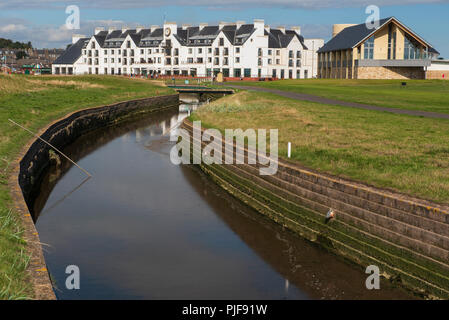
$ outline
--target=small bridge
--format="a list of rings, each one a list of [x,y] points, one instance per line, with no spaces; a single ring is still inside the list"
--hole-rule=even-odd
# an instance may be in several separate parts
[[[169,85],[167,86],[174,89],[179,93],[194,93],[202,95],[203,94],[233,94],[234,90],[233,89],[225,88],[211,88],[203,86],[189,86]]]

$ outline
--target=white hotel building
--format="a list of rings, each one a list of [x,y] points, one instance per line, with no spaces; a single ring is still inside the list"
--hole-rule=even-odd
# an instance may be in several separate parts
[[[299,27],[294,27],[290,30],[280,27],[274,29],[264,24],[264,20],[255,20],[251,25],[243,22],[229,23],[220,23],[216,27],[203,24],[193,27],[189,25],[178,27],[176,23],[164,23],[163,27],[155,26],[148,28],[140,27],[133,29],[122,28],[121,30],[96,28],[93,36],[89,38],[74,34],[72,44],[52,65],[52,74],[101,74],[124,75],[178,75],[208,77],[222,72],[224,77],[274,77],[284,79],[311,78],[317,75],[317,51],[325,44],[323,39],[305,39],[301,36]]]

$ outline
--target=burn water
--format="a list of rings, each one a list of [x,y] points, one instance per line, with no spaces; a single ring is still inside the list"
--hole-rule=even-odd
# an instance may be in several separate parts
[[[177,166],[171,163],[169,155],[174,143],[169,140],[180,122],[197,104],[183,104],[177,107],[115,126],[91,132],[64,149],[65,153],[94,176],[86,181],[84,173],[66,161],[50,166],[42,180],[32,211],[44,250],[45,257],[58,299],[410,299],[408,293],[382,280],[380,290],[366,290],[365,282],[368,275],[361,269],[303,239],[264,217],[232,197],[216,185],[195,166],[187,165]],[[76,265],[80,271],[80,290],[66,289],[66,267]]]

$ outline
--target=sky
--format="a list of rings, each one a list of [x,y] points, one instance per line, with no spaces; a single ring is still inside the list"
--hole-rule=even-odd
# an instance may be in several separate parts
[[[134,0],[85,0],[69,1],[47,0],[0,0],[0,37],[25,42],[31,41],[35,48],[64,48],[70,43],[72,34],[92,35],[95,27],[99,26],[120,28],[124,26],[134,27],[138,25],[146,26],[155,25],[162,25],[164,21],[173,21],[180,25],[184,23],[195,25],[204,22],[214,25],[220,21],[233,22],[240,20],[251,24],[254,19],[264,19],[266,24],[274,27],[281,26],[300,26],[304,38],[322,38],[328,41],[331,36],[333,23],[364,23],[369,15],[365,12],[368,5],[377,5],[380,10],[380,18],[394,16],[422,37],[439,51],[443,57],[449,58],[449,0],[310,0]],[[78,6],[80,14],[80,30],[69,30],[66,26],[66,21],[70,14],[66,14],[66,8],[71,5]]]

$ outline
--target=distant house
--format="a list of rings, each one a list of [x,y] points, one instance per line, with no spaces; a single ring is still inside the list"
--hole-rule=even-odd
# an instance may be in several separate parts
[[[427,68],[431,66],[431,61],[439,56],[438,52],[426,41],[394,17],[378,20],[379,28],[369,29],[365,23],[357,25],[334,25],[333,32],[333,38],[318,51],[318,78],[355,79],[425,79]]]
[[[428,67],[426,77],[428,79],[432,79],[449,80],[449,60],[432,60],[431,65]]]

